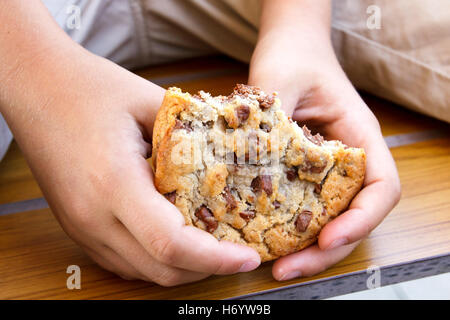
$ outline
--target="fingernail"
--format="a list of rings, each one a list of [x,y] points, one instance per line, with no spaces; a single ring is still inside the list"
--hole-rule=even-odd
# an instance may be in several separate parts
[[[347,244],[348,242],[349,241],[345,238],[340,238],[335,240],[331,243],[332,244],[328,246],[326,250],[329,250],[337,248]]]
[[[280,281],[284,281],[289,280],[295,278],[301,277],[301,271],[295,270],[297,271],[292,271],[285,274],[281,276]]]
[[[259,261],[250,260],[242,264],[238,272],[248,272],[253,270],[257,268],[259,265],[260,264]]]

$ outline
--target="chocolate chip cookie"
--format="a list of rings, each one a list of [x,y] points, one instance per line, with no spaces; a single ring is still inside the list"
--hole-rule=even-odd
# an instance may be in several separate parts
[[[176,88],[170,88],[166,94],[154,126],[151,164],[155,174],[155,184],[158,190],[181,211],[187,224],[200,228],[220,239],[245,244],[257,250],[264,262],[302,249],[316,241],[318,234],[323,226],[345,209],[362,186],[365,172],[365,154],[363,149],[348,147],[339,141],[326,141],[319,134],[313,135],[305,126],[300,127],[280,109],[281,102],[276,94],[267,94],[254,86],[238,85],[229,96],[214,96],[202,91],[193,96]]]

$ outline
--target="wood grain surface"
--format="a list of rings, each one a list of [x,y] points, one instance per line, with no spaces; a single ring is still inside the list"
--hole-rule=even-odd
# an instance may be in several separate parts
[[[407,264],[413,261],[449,254],[450,250],[450,136],[448,125],[414,113],[372,96],[362,95],[379,119],[384,135],[389,136],[438,129],[445,133],[439,137],[390,149],[398,167],[403,189],[402,198],[399,204],[387,218],[348,257],[333,267],[314,277],[298,279],[286,282],[273,281],[271,274],[271,263],[266,263],[253,272],[228,276],[214,276],[196,283],[170,288],[166,288],[139,281],[125,281],[95,265],[72,240],[67,237],[51,213],[50,208],[0,216],[0,299],[225,299],[263,291],[277,289],[296,284],[305,284],[361,271],[372,265],[383,267],[398,264]],[[172,84],[192,92],[202,89],[210,91],[214,94],[227,94],[237,82],[246,82],[246,68],[222,58],[212,58],[213,60],[196,60],[180,71],[183,64],[147,69],[137,73],[147,78],[172,79],[178,81]],[[6,158],[0,164],[0,205],[13,202],[43,197],[17,145],[14,142]],[[82,290],[67,290],[66,285],[68,265],[77,265],[81,267]],[[221,67],[230,69],[232,65],[234,72],[223,74]],[[193,76],[197,70],[201,70],[201,75]]]

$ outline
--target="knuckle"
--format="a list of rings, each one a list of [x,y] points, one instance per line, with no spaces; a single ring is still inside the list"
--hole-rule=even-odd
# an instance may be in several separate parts
[[[237,264],[235,263],[232,265],[231,266],[226,264],[224,260],[225,259],[218,259],[215,264],[211,266],[211,269],[213,270],[210,270],[211,274],[223,275],[227,274],[231,274],[236,273],[239,269],[239,265],[235,265]]]
[[[82,229],[87,230],[95,228],[97,224],[96,223],[95,219],[92,217],[92,213],[91,213],[86,210],[77,210],[76,213],[76,217],[78,224]]]
[[[174,240],[169,237],[159,236],[155,235],[150,244],[156,259],[163,263],[168,265],[172,265],[176,261],[177,257],[177,251],[176,245]]]
[[[368,236],[372,231],[373,230],[376,228],[377,224],[370,221],[366,219],[364,219],[362,224],[362,228],[363,232],[362,231],[362,236],[356,238],[355,241],[361,239],[359,238],[364,238]]]
[[[137,276],[126,273],[120,272],[116,272],[117,275],[124,280],[130,281],[138,279],[138,277]]]
[[[180,273],[172,270],[170,269],[166,269],[163,273],[154,280],[156,283],[164,287],[172,287],[178,285],[182,283],[182,278]]]
[[[303,267],[301,271],[302,272],[302,276],[308,277],[313,276],[324,271],[328,268],[327,265],[324,264],[317,261],[312,263],[311,263],[308,265]]]
[[[402,193],[402,189],[401,184],[398,178],[394,186],[394,196],[395,204],[396,204],[400,201]]]
[[[77,196],[73,196],[67,198],[61,213],[59,212],[61,216],[69,217],[72,221],[77,229],[90,230],[98,226],[98,220],[99,214],[95,212],[95,207],[90,199],[81,199]]]

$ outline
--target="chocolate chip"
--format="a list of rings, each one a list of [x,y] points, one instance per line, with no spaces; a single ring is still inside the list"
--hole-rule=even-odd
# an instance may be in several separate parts
[[[320,146],[324,141],[323,137],[319,134],[314,135],[314,136],[312,135],[310,130],[305,126],[302,127],[303,131],[303,132],[306,138],[313,143]]]
[[[322,211],[321,215],[322,213],[322,216],[326,216],[327,215],[327,211],[326,207],[323,207]]]
[[[232,99],[233,97],[237,95],[245,97],[247,97],[250,95],[258,96],[257,100],[259,103],[261,109],[268,109],[273,105],[275,100],[273,95],[265,95],[261,90],[259,87],[252,86],[240,84],[237,84],[232,94],[227,97],[228,100]]]
[[[168,193],[164,194],[164,195],[168,201],[169,201],[173,204],[175,204],[176,200],[176,191],[175,191]]]
[[[318,167],[314,167],[316,166],[311,167],[310,171],[313,173],[322,173],[324,169],[325,169],[327,165],[325,163],[325,165]]]
[[[270,95],[267,95],[263,97],[260,97],[257,99],[259,103],[260,108],[263,109],[269,109],[274,103],[274,97]]]
[[[246,210],[248,211],[241,212],[239,213],[240,217],[247,221],[248,221],[254,218],[256,213],[254,212],[256,211],[250,210]]]
[[[312,212],[307,210],[304,210],[299,214],[295,223],[295,224],[297,231],[301,232],[305,232],[312,218]]]
[[[227,203],[227,207],[230,211],[235,209],[238,205],[236,200],[230,190],[228,186],[224,187],[223,196]]]
[[[217,229],[218,225],[218,224],[214,217],[212,213],[207,207],[203,205],[196,210],[195,215],[196,217],[205,223],[207,231],[211,233],[215,231]]]
[[[181,121],[178,119],[176,119],[175,122],[174,129],[184,129],[188,131],[189,132],[193,131],[193,129],[190,123],[185,123]]]
[[[326,167],[327,166],[325,163],[325,165],[317,167],[318,166],[312,166],[309,170],[310,172],[318,174],[323,172],[323,171]]]
[[[271,176],[269,175],[262,175],[253,179],[251,183],[251,186],[254,192],[256,193],[262,190],[269,196],[272,194],[272,185]]]
[[[312,162],[306,161],[305,165],[301,168],[302,172],[309,172],[318,174],[319,173],[324,172],[322,171],[326,168],[327,164],[325,164],[321,166],[315,166],[311,163]]]
[[[183,121],[182,123],[179,119],[176,119],[175,122],[174,128],[177,129],[183,129],[184,127]]]
[[[191,123],[185,123],[184,127],[188,132],[192,132],[193,130]]]
[[[232,95],[241,95],[245,97],[246,97],[249,95],[259,95],[261,91],[261,90],[259,87],[241,84],[237,84],[235,87],[233,92]]]
[[[275,200],[273,203],[275,209],[281,208],[279,207],[281,206],[280,202],[279,202]]]
[[[321,192],[322,187],[321,184],[316,184],[318,183],[314,184],[314,191],[316,194],[320,194]]]
[[[241,123],[245,121],[249,118],[250,113],[250,109],[248,105],[243,104],[236,108],[236,112],[239,123]]]
[[[270,132],[271,131],[271,127],[267,124],[263,123],[260,123],[260,129],[266,132]]]
[[[286,173],[286,176],[289,181],[295,181],[298,177],[297,170],[293,169],[289,169]]]

